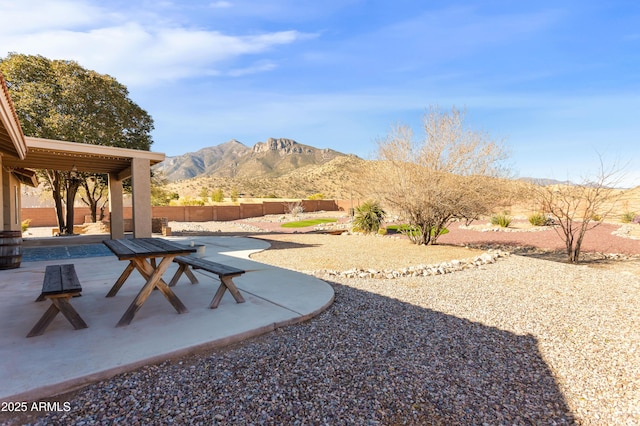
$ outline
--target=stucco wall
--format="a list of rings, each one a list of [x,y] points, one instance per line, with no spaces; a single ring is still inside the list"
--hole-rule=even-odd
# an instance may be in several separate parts
[[[237,205],[191,206],[162,206],[152,207],[152,217],[160,217],[165,218],[169,221],[190,222],[217,221],[228,221],[271,214],[282,214],[286,212],[285,202],[264,202],[262,203],[241,203]],[[31,219],[30,227],[57,226],[55,209],[50,207],[42,207],[38,208],[21,208],[21,219]],[[324,211],[348,211],[352,204],[350,200],[303,200],[302,204],[305,212]],[[85,222],[85,216],[91,215],[88,207],[75,207],[74,225],[79,225]],[[132,207],[124,207],[124,219],[132,219]],[[109,211],[105,208],[105,217],[109,218]]]

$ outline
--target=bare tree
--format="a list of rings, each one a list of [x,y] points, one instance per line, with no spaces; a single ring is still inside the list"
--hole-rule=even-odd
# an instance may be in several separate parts
[[[594,179],[585,179],[579,184],[550,185],[536,187],[537,196],[543,211],[552,216],[557,225],[555,229],[559,236],[564,239],[568,261],[572,263],[578,263],[584,237],[586,232],[600,225],[611,213],[616,203],[622,195],[621,191],[613,189],[619,182],[621,169],[615,165],[606,168],[600,156],[600,168]]]
[[[108,202],[108,185],[106,175],[92,174],[84,174],[79,192],[80,200],[89,207],[91,216],[91,221],[95,223],[104,219],[104,208]],[[98,215],[98,210],[100,211],[100,215]]]
[[[486,134],[468,129],[464,124],[464,112],[454,108],[449,112],[442,112],[436,107],[431,107],[424,117],[423,123],[425,136],[420,141],[415,141],[412,129],[405,125],[397,125],[378,145],[379,167],[376,167],[378,195],[409,224],[409,235],[416,244],[433,244],[449,223],[456,219],[474,219],[483,214],[487,214],[504,196],[503,190],[507,189],[509,185],[501,185],[500,177],[506,175],[507,170],[502,163],[507,157],[506,150],[501,143],[495,141]]]

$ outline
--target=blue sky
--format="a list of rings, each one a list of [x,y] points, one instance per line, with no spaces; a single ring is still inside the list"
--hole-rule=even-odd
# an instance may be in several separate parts
[[[421,119],[429,106],[467,108],[467,124],[507,143],[515,175],[576,179],[597,169],[600,154],[608,164],[617,162],[627,167],[623,185],[640,186],[640,3],[636,1],[472,1],[256,0],[161,1],[0,0],[0,57],[12,52],[42,55],[51,59],[71,59],[90,69],[109,74],[129,88],[131,98],[155,119],[153,150],[173,156],[236,139],[249,146],[272,137],[287,137],[306,144],[372,158],[378,141],[398,122],[411,125],[419,136]]]

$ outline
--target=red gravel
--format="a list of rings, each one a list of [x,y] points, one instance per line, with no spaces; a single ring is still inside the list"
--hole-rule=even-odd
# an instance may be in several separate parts
[[[449,233],[441,236],[437,241],[442,244],[494,244],[533,247],[546,250],[565,250],[564,238],[558,235],[552,227],[545,231],[529,232],[483,232],[466,229],[459,229],[459,224],[451,224]],[[611,233],[621,226],[604,223],[586,232],[582,246],[582,252],[616,253],[621,254],[640,255],[640,240],[636,240],[617,236]]]
[[[526,232],[484,232],[468,229],[460,229],[458,222],[449,226],[450,232],[442,236],[438,240],[439,244],[470,245],[496,244],[509,246],[532,247],[549,251],[565,250],[564,239],[557,234],[552,227],[544,231]],[[585,235],[582,247],[583,252],[611,253],[633,255],[640,255],[640,240],[636,240],[617,236],[611,234],[621,226],[604,223],[588,231]],[[282,222],[262,222],[253,221],[245,223],[270,231],[281,233],[303,233],[313,231],[314,227],[302,228],[282,228]],[[340,222],[347,220],[341,217]]]

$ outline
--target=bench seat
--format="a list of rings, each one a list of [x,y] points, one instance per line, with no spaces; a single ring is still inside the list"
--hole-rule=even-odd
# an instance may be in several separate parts
[[[174,259],[174,262],[178,263],[179,267],[168,286],[173,286],[176,284],[183,273],[189,278],[192,284],[197,284],[198,280],[190,269],[190,266],[193,270],[200,269],[216,274],[220,279],[221,283],[216,292],[216,293],[209,306],[212,309],[217,308],[226,290],[229,290],[237,303],[244,303],[244,299],[233,282],[233,278],[243,274],[247,271],[222,264],[190,256],[179,256]]]
[[[82,289],[73,264],[66,264],[64,265],[50,265],[46,267],[42,290],[40,296],[35,300],[38,302],[47,299],[51,300],[52,304],[32,329],[26,337],[30,337],[42,335],[58,313],[61,312],[73,326],[76,329],[88,328],[88,326],[69,302],[72,297],[80,296]]]

